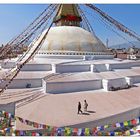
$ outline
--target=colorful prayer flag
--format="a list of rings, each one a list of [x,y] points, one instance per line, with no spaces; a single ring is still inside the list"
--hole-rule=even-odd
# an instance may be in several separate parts
[[[115,132],[111,131],[113,132],[110,132],[110,136],[115,136]]]
[[[116,123],[116,127],[118,128],[121,127],[120,123]]]
[[[104,129],[109,128],[109,125],[104,125]]]
[[[89,128],[85,128],[85,136],[90,136],[90,129]]]
[[[73,136],[77,136],[78,134],[78,128],[73,128]]]
[[[67,127],[65,127],[65,136],[70,136],[71,134],[71,129]]]
[[[137,123],[135,119],[133,119],[132,121],[131,119],[131,124],[134,125],[138,124]]]
[[[128,122],[126,121],[124,121],[124,126],[128,126]]]
[[[62,134],[62,128],[58,128],[57,131],[57,136],[61,136]]]
[[[127,136],[130,136],[131,135],[129,130],[125,132],[126,137]]]
[[[81,136],[86,136],[84,135],[85,131],[85,128],[82,128]]]
[[[136,120],[136,124],[139,124],[140,123],[139,118],[134,119]]]
[[[120,124],[121,127],[124,127],[124,123],[122,121]]]

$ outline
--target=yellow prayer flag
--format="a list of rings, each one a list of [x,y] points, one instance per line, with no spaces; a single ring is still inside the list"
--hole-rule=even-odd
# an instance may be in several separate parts
[[[131,135],[129,130],[125,132],[126,137],[127,136],[130,136]]]
[[[90,135],[90,132],[89,128],[85,128],[85,135],[88,136]]]
[[[115,132],[115,136],[118,136],[119,134],[119,132]]]
[[[128,122],[126,120],[124,123],[124,126],[128,126]]]
[[[105,130],[107,128],[109,128],[109,125],[104,125]]]

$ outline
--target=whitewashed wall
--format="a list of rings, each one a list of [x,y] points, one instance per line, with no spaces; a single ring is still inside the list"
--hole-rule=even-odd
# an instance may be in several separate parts
[[[81,59],[84,57],[81,55],[82,56],[78,55],[50,55],[42,54],[40,55],[36,55],[36,58],[46,58],[59,59]]]
[[[46,81],[46,92],[49,93],[58,93],[73,92],[77,92],[89,90],[101,89],[102,88],[102,84],[101,80],[93,80],[89,81],[80,81],[64,82],[57,82],[47,83]]]
[[[135,62],[131,63],[132,67],[134,67],[137,66],[135,67],[140,66],[140,61],[138,62],[133,61]]]
[[[57,64],[52,66],[53,68],[52,67],[53,71],[53,72],[60,73],[74,72],[83,72],[90,71],[90,65],[63,65]]]
[[[20,70],[23,71],[48,71],[52,70],[52,68],[51,64],[27,64]]]
[[[102,55],[87,55],[83,56],[83,60],[89,60],[102,59],[113,59],[114,57],[114,55],[106,55],[100,54]]]
[[[27,83],[28,84],[31,84],[31,88],[42,87],[42,79],[14,79],[10,85],[7,87],[11,89],[12,87],[12,89],[21,88],[26,88]],[[4,84],[0,84],[0,88],[2,88]]]
[[[128,76],[132,78],[134,84],[139,83],[140,83],[140,75],[135,75],[137,76]]]
[[[114,57],[114,55],[105,55],[101,54],[103,55],[93,55],[93,59],[113,59]]]
[[[116,79],[103,79],[102,81],[104,90],[107,91],[109,91],[111,86],[112,87],[118,88],[119,87],[123,88],[127,85],[125,84],[128,84],[128,81],[124,78],[118,78]]]
[[[119,63],[115,64],[110,64],[112,70],[113,69],[127,69],[132,67],[132,64],[130,63]]]
[[[132,62],[122,63],[110,64],[110,65],[112,69],[125,69],[135,67],[140,66],[140,62],[137,62],[136,61]]]
[[[108,71],[107,68],[106,64],[96,64],[94,65],[97,72],[101,72]]]

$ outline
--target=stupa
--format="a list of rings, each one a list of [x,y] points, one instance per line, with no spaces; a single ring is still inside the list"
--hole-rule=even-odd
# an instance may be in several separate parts
[[[138,84],[140,83],[140,61],[114,59],[113,55],[96,35],[82,28],[81,23],[82,19],[77,9],[77,5],[73,4],[61,4],[59,11],[54,20],[56,26],[50,28],[49,32],[39,50],[34,58],[22,68],[20,72],[10,85],[0,100],[1,104],[7,104],[13,101],[16,105],[16,109],[15,114],[22,118],[43,124],[49,123],[48,125],[60,127],[67,126],[82,128],[88,127],[92,128],[98,125],[102,125],[119,122],[132,119],[138,116],[139,109],[135,109],[140,105],[139,98],[140,100],[140,95],[136,93],[140,88]],[[89,110],[93,113],[83,116],[78,116],[76,106],[79,101],[84,101],[85,98],[89,104]],[[7,63],[1,62],[1,69],[0,73],[1,75],[15,65],[15,61],[12,60]],[[17,130],[32,130],[36,128],[24,124],[17,120],[16,125]],[[10,97],[6,99],[5,95]],[[40,37],[46,32],[44,31]],[[116,89],[118,91],[112,91]],[[134,87],[133,85],[138,85]],[[132,100],[127,100],[128,98]]]
[[[76,5],[72,4],[65,4],[61,5],[58,13],[54,19],[54,21],[56,26],[51,28],[43,44],[42,44],[38,53],[39,55],[46,56],[50,55],[53,56],[65,56],[65,57],[69,56],[69,58],[81,58],[85,56],[97,57],[102,58],[112,58],[113,56],[107,49],[105,45],[102,43],[100,39],[95,36],[95,35],[80,27],[80,23],[82,20],[81,16],[80,16],[78,11]],[[45,32],[41,34],[43,34],[46,32],[44,31]]]

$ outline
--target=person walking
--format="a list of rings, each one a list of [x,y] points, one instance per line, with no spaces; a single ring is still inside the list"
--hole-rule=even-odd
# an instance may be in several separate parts
[[[86,100],[84,100],[84,112],[88,112],[87,111],[88,104]]]
[[[78,113],[76,114],[79,114],[79,112],[83,113],[81,109],[81,104],[82,103],[78,102]]]

